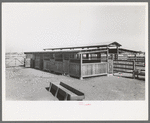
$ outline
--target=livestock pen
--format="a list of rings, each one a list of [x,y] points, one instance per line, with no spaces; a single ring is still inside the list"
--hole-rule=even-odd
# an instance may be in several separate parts
[[[137,51],[130,50],[124,49],[119,47],[122,45],[116,42],[111,42],[113,43],[107,43],[99,45],[86,46],[74,47],[52,48],[48,48],[43,51],[37,52],[25,52],[26,56],[26,61],[25,66],[42,70],[50,72],[60,73],[61,74],[79,78],[82,79],[86,77],[98,76],[103,75],[113,74],[113,71],[117,72],[116,71],[116,60],[121,60],[119,56],[121,54],[126,53],[133,54],[135,59],[139,59],[135,56],[141,52]],[[134,68],[125,68],[122,66],[119,67],[122,69],[129,69],[134,70]],[[126,57],[127,62],[131,61],[132,62],[129,58],[130,57]],[[123,65],[125,64],[120,64]]]
[[[118,51],[118,47],[122,46],[120,44],[116,42],[114,42],[107,44],[90,46],[74,47],[57,48],[53,48],[43,49],[46,50],[51,50],[51,51],[31,52],[25,52],[26,56],[26,59],[30,59],[28,64],[29,64],[30,67],[42,70],[63,74],[68,74],[68,75],[82,79],[84,78],[82,77],[87,77],[103,75],[107,75],[111,73],[113,73],[113,63],[110,59],[110,57],[113,57],[112,54],[115,54],[115,59],[117,59]]]

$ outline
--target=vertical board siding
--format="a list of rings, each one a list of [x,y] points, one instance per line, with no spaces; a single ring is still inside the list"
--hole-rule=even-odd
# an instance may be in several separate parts
[[[77,77],[80,77],[80,64],[78,63],[70,63],[69,66],[69,75]]]
[[[89,65],[82,65],[82,73],[83,77],[85,75],[92,75],[93,73],[92,68],[93,70],[93,65],[91,64]]]
[[[57,61],[55,61],[55,63],[56,67],[55,72],[62,73],[63,73],[63,62]]]
[[[35,59],[35,68],[40,69],[40,59]]]
[[[50,61],[48,60],[44,60],[43,63],[43,70],[49,71]]]
[[[63,60],[63,69],[64,73],[67,73],[68,75],[69,71],[69,60]]]
[[[95,64],[95,70],[94,74],[100,74],[107,73],[107,64],[105,63],[101,64]]]
[[[85,63],[87,64],[83,64],[82,67],[82,76],[86,77],[87,76],[99,75],[104,74],[106,73],[107,75],[107,63]]]
[[[49,68],[50,71],[55,71],[56,68],[55,63],[55,59],[50,59]]]

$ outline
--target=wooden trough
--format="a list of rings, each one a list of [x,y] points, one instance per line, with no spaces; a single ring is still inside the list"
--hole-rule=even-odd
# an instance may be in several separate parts
[[[67,100],[76,101],[82,101],[85,97],[84,93],[83,93],[76,89],[62,82],[59,83],[61,84],[55,84],[51,82],[50,81],[49,91],[56,97],[60,100],[64,100],[69,101]]]

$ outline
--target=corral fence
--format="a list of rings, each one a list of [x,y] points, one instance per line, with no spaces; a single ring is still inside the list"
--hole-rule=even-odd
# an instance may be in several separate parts
[[[143,56],[132,57],[134,56],[128,56],[127,59],[129,61],[134,61],[145,62],[145,57]]]
[[[135,78],[135,75],[139,76],[137,75],[145,76],[145,61],[141,60],[143,61],[136,60],[138,61],[123,60],[114,60],[113,63],[113,72],[116,73],[120,72],[123,73],[129,73],[133,74],[133,78]]]

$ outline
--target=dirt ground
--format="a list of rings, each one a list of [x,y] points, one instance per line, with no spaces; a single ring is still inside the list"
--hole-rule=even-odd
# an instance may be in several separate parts
[[[115,76],[109,75],[111,76],[101,76],[97,77],[87,78],[80,80],[76,78],[60,75],[55,74],[38,70],[32,68],[16,67],[9,67],[11,68],[6,68],[6,100],[10,100],[19,101],[23,100],[24,101],[58,101],[58,99],[53,96],[50,92],[48,92],[46,88],[48,88],[50,82],[56,83],[63,82],[79,90],[85,94],[85,101],[108,100],[144,100],[145,98],[145,81],[143,77],[140,77],[140,79],[131,79],[132,75],[122,74],[115,74]]]

